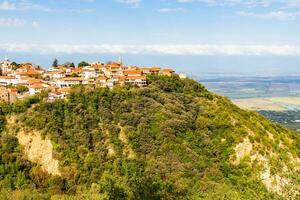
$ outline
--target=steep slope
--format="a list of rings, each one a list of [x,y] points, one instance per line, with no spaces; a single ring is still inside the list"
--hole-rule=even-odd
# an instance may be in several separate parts
[[[19,125],[35,133],[40,133],[52,142],[54,159],[59,161],[59,176],[46,175],[36,180],[35,176],[30,176],[32,169],[28,171],[27,182],[33,182],[38,192],[51,195],[60,194],[75,196],[79,198],[114,199],[299,199],[300,183],[300,136],[296,133],[287,130],[276,124],[271,123],[257,113],[241,110],[227,99],[210,93],[201,85],[190,79],[181,80],[178,76],[170,77],[152,76],[148,88],[136,88],[128,86],[116,88],[112,90],[100,88],[76,87],[65,101],[57,101],[53,103],[42,101],[30,109],[17,115]],[[3,136],[11,133],[8,125]]]
[[[51,142],[51,140],[47,139],[42,139],[41,135],[38,131],[28,130],[24,129],[23,124],[17,122],[15,117],[11,116],[7,121],[7,129],[9,134],[12,135],[16,136],[20,145],[24,148],[24,153],[28,160],[35,163],[39,164],[43,170],[52,175],[60,175],[60,173],[58,167],[58,160],[53,159],[53,152],[52,154],[53,148]]]

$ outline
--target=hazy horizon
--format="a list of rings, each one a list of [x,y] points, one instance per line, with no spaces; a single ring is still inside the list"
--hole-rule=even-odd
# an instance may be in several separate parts
[[[300,59],[296,56],[286,56],[282,57],[270,56],[266,57],[256,56],[177,56],[129,55],[116,55],[118,54],[110,55],[107,54],[103,55],[99,55],[71,54],[67,55],[63,54],[59,55],[42,55],[14,54],[12,55],[0,53],[3,59],[6,56],[13,61],[20,62],[31,62],[47,69],[51,67],[52,63],[56,57],[61,64],[68,62],[73,62],[76,64],[81,61],[94,62],[105,62],[117,60],[119,56],[122,56],[124,63],[128,65],[149,66],[153,66],[170,67],[176,69],[176,71],[199,77],[212,74],[221,75],[242,75],[265,76],[272,76],[285,75],[287,76],[300,75]]]

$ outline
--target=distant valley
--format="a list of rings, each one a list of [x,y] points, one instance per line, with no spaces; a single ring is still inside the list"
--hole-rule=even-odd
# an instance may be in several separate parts
[[[280,123],[289,128],[300,131],[300,76],[247,76],[237,75],[233,76],[223,75],[208,75],[201,78],[200,81],[210,90],[222,95],[229,97],[235,104],[244,109],[255,110],[261,113],[272,121]]]

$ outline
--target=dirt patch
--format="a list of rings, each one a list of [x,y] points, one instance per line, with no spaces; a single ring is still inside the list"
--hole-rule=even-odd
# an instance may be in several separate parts
[[[115,151],[112,144],[111,143],[109,139],[108,138],[105,142],[105,144],[107,148],[108,152],[108,156],[111,157],[113,157],[115,155]],[[109,132],[107,129],[105,132],[107,137],[109,138]]]
[[[243,142],[238,144],[234,149],[236,154],[236,158],[233,162],[233,164],[238,165],[240,164],[241,158],[242,160],[245,156],[249,156],[252,150],[253,146],[248,137],[246,138],[245,138]]]
[[[286,178],[282,177],[277,174],[272,175],[270,171],[270,168],[268,164],[265,164],[265,169],[261,172],[260,177],[262,181],[262,182],[268,190],[269,191],[276,193],[282,196],[284,196],[284,191],[286,187],[290,184],[290,181]]]
[[[52,175],[61,175],[58,168],[59,168],[59,164],[58,160],[55,160],[52,155],[52,151],[53,149],[51,141],[48,139],[42,139],[41,135],[38,131],[25,132],[22,130],[17,133],[17,137],[19,142],[24,148],[25,153],[29,160],[35,163],[37,163],[41,165],[42,169]]]
[[[275,193],[287,199],[297,199],[297,195],[299,195],[299,188],[292,183],[292,180],[286,177],[282,176],[278,174],[272,174],[271,171],[269,163],[269,159],[264,156],[260,155],[262,154],[254,153],[256,154],[251,155],[251,163],[258,163],[262,166],[263,170],[259,172],[259,177],[262,182],[268,191]],[[287,165],[284,164],[282,170],[283,174],[289,173],[290,170],[288,169]]]
[[[119,124],[120,131],[119,138],[125,146],[124,150],[124,154],[126,154],[127,155],[129,159],[131,159],[135,158],[135,154],[133,150],[130,146],[129,142],[128,144],[128,139],[123,127],[122,128]]]
[[[8,123],[7,128],[8,135],[9,134],[16,136],[20,145],[24,146],[24,153],[27,157],[29,161],[39,164],[43,170],[52,175],[61,175],[59,171],[59,161],[53,158],[53,147],[50,139],[43,139],[40,132],[35,130],[26,130],[22,127],[22,123],[17,122],[17,116],[11,116],[6,119]]]

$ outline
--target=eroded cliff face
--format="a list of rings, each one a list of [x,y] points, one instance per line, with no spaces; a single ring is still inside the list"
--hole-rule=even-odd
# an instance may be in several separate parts
[[[257,176],[264,185],[269,192],[275,193],[287,199],[298,199],[300,194],[299,192],[300,190],[299,186],[288,176],[291,174],[300,172],[299,171],[300,164],[299,160],[300,160],[298,156],[294,156],[288,152],[289,161],[286,163],[281,162],[283,161],[278,161],[283,167],[275,172],[270,169],[274,166],[271,165],[272,160],[279,160],[280,155],[281,154],[272,150],[267,150],[267,154],[261,154],[262,150],[266,150],[265,144],[255,142],[253,143],[249,140],[249,136],[255,136],[255,133],[248,128],[248,136],[240,143],[235,146],[234,151],[231,162],[235,165],[239,165],[243,159],[248,159],[250,164],[253,168],[257,170]],[[267,131],[266,132],[268,135],[268,142],[275,142],[273,135]],[[279,140],[278,146],[283,149],[286,147]],[[292,141],[293,140],[287,137],[286,140]],[[261,126],[262,130],[264,128]]]
[[[52,153],[53,148],[50,140],[48,139],[42,139],[41,135],[38,131],[26,132],[22,130],[17,133],[17,137],[19,142],[24,148],[24,152],[30,161],[41,165],[42,169],[52,175],[61,175],[59,171],[59,162],[53,158]]]
[[[36,130],[29,130],[23,127],[21,123],[18,123],[15,116],[10,116],[7,121],[8,121],[7,129],[8,133],[13,135],[17,138],[19,143],[24,149],[24,153],[28,160],[32,162],[40,165],[43,170],[52,175],[56,175],[60,176],[61,174],[59,171],[59,161],[53,158],[53,147],[50,139],[43,139],[40,132]]]

